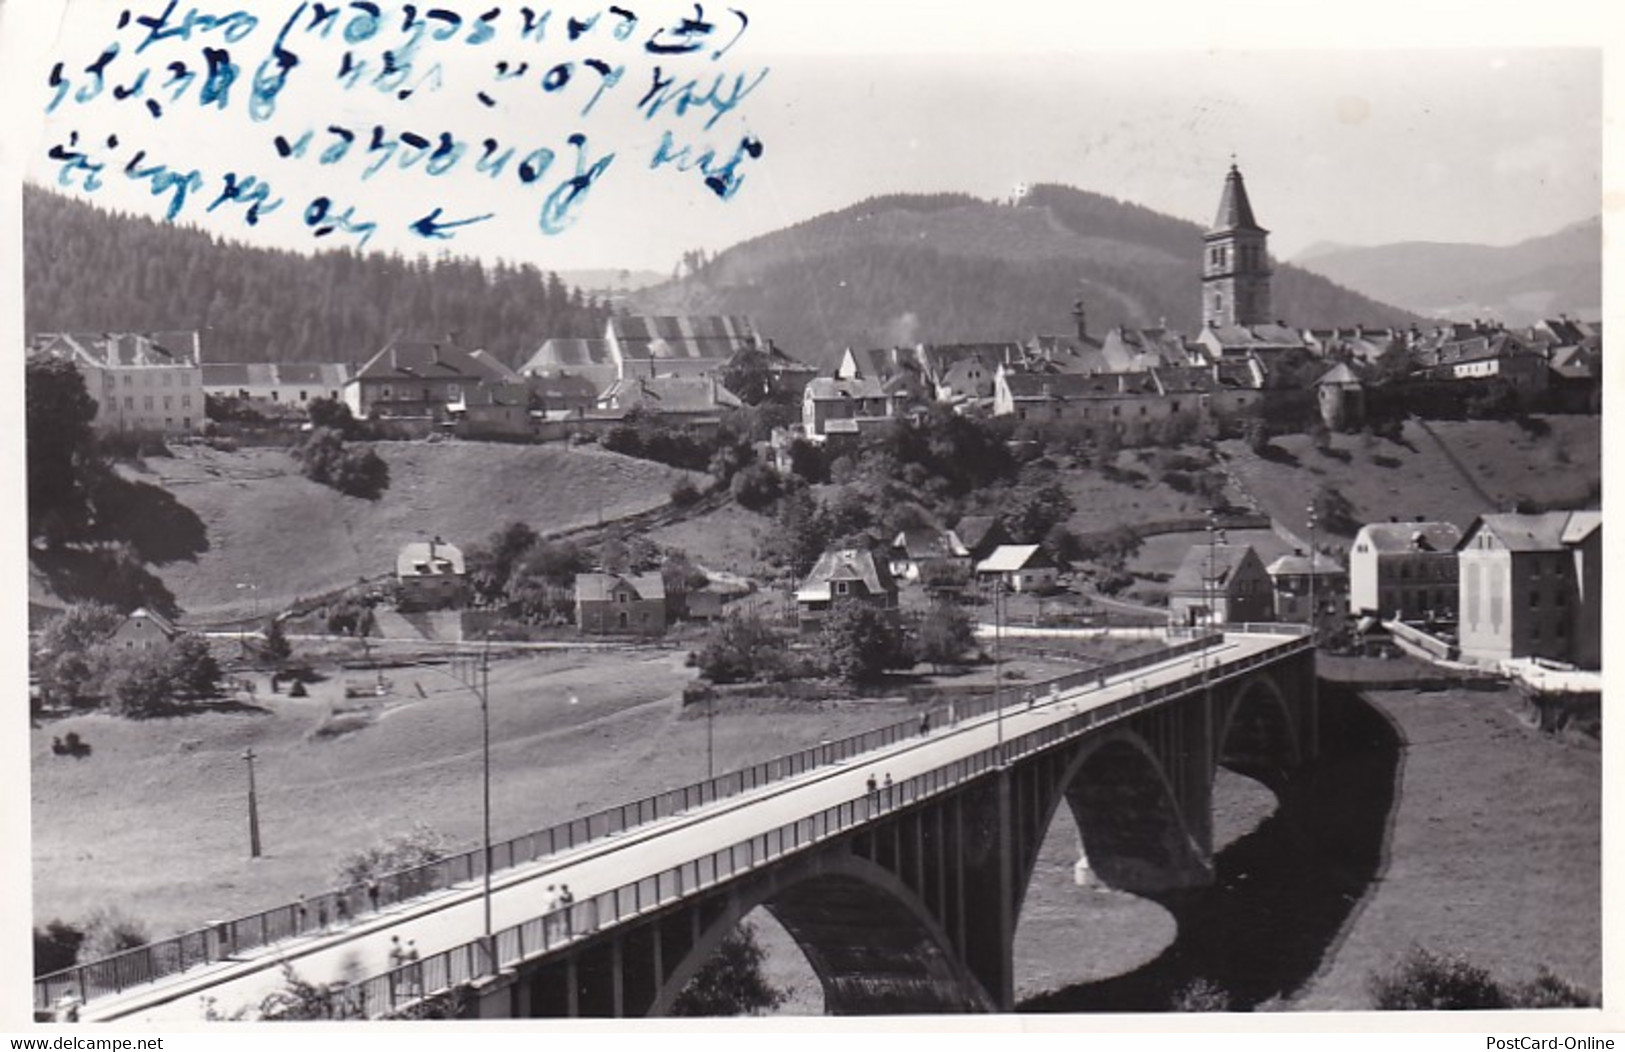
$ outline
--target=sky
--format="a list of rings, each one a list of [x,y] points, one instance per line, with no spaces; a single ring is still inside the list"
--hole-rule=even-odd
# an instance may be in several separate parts
[[[175,219],[251,242],[301,249],[333,246],[516,259],[559,270],[605,267],[669,271],[687,249],[714,251],[881,193],[953,191],[1004,199],[1021,183],[1062,182],[1207,224],[1232,157],[1241,167],[1276,256],[1288,259],[1312,243],[1377,244],[1410,239],[1511,244],[1599,214],[1603,191],[1602,37],[1555,5],[1542,23],[1494,17],[1498,5],[1423,4],[1370,6],[1367,17],[1330,21],[1272,3],[1237,4],[1223,20],[1209,7],[1144,3],[1106,23],[1084,5],[923,3],[707,5],[708,37],[673,32],[693,3],[639,4],[623,41],[610,14],[573,42],[563,23],[600,5],[558,4],[540,42],[523,38],[519,6],[507,6],[482,44],[468,43],[474,20],[496,2],[444,4],[467,17],[459,36],[420,44],[417,69],[438,68],[406,101],[368,80],[384,52],[404,42],[398,6],[388,5],[376,35],[352,45],[340,39],[359,16],[348,6],[325,40],[300,16],[282,42],[299,58],[269,120],[249,116],[249,83],[297,2],[277,0],[248,5],[255,19],[150,41],[137,24],[117,29],[118,13],[159,14],[164,2],[60,1],[6,9],[5,44],[33,41],[16,59],[22,87],[6,94],[34,134],[0,146],[28,178],[117,209],[163,216],[174,192],[153,193],[167,174],[200,173]],[[224,49],[241,71],[221,102],[199,103],[200,75],[177,102],[158,86],[172,60],[201,72],[206,46]],[[403,171],[407,149],[366,151],[373,127],[465,144],[466,152],[439,175],[427,174],[429,150]],[[699,104],[680,114],[675,98],[651,115],[647,95],[657,71],[675,87],[748,86],[727,113]],[[714,151],[713,175],[748,139],[761,156],[740,155],[726,198],[706,185],[704,172],[651,167],[669,134],[667,153]],[[216,204],[228,174],[272,185],[264,214],[250,226],[241,201]],[[99,189],[47,152],[75,135],[105,165]],[[604,169],[550,225],[546,201],[568,196],[568,180],[608,157]],[[516,152],[497,175],[475,168],[487,137]],[[346,50],[375,64],[348,90],[335,75]],[[98,95],[86,69],[111,41],[120,44]],[[179,29],[188,9],[225,17],[233,5],[183,2],[171,14],[165,30]],[[358,139],[334,164],[318,160],[339,138],[328,127],[344,127]],[[600,77],[585,65],[591,58],[622,71],[588,109]],[[51,114],[50,70],[60,60],[69,86]],[[553,157],[533,183],[519,177],[520,160]],[[556,91],[544,90],[542,75],[557,63],[571,63]],[[290,144],[311,132],[303,156],[279,156],[275,136]],[[530,63],[524,75],[497,83],[496,63]],[[143,94],[114,100],[145,68],[151,75]],[[357,229],[317,233],[347,210]],[[695,46],[691,53],[651,54],[646,44]],[[1444,38],[1428,38],[1429,12],[1435,9]],[[586,136],[580,167],[569,136]]]

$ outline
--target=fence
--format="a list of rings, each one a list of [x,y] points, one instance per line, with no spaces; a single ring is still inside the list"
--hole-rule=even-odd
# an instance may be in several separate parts
[[[690,861],[618,887],[493,934],[494,954],[485,953],[483,940],[473,941],[350,986],[339,993],[343,1013],[370,1018],[387,1017],[428,998],[447,994],[458,985],[471,983],[676,901],[683,896],[715,886],[758,867],[953,788],[1103,724],[1126,718],[1152,705],[1312,647],[1311,640],[1295,634],[1279,646],[1225,666],[1219,673],[1195,673],[1087,711],[895,784],[877,800],[867,793]],[[1209,642],[1203,639],[1183,647],[1187,652]]]
[[[35,1007],[45,1010],[65,992],[74,991],[85,1002],[281,940],[342,926],[363,913],[481,878],[485,873],[482,847],[381,877],[374,883],[330,891],[265,911],[217,923],[35,979]],[[919,733],[919,720],[910,719],[803,750],[491,845],[491,872],[512,868],[738,795],[914,737]],[[921,717],[936,727],[986,715],[999,706],[1081,686],[1199,651],[1222,637],[1193,635],[1188,642],[1080,672],[978,698],[960,699],[926,708]],[[1261,625],[1241,628],[1292,635],[1302,632],[1301,626]]]

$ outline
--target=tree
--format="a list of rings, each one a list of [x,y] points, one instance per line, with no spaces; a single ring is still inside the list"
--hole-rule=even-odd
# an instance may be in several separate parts
[[[733,474],[729,492],[737,503],[748,510],[761,512],[771,507],[778,498],[781,491],[779,475],[774,469],[760,462],[753,462]]]
[[[308,418],[313,427],[333,430],[346,439],[357,437],[361,429],[347,404],[336,398],[319,397],[310,401],[306,408]]]
[[[185,633],[175,638],[170,644],[167,655],[166,670],[169,676],[171,693],[197,698],[209,696],[216,692],[220,675],[220,668],[203,636],[191,633]],[[287,642],[284,636],[282,641],[285,647]]]
[[[280,619],[274,616],[266,619],[263,632],[265,641],[265,649],[267,654],[276,661],[284,661],[292,655],[292,647]]]
[[[72,605],[61,615],[48,623],[41,633],[33,655],[33,667],[43,693],[54,702],[71,703],[94,694],[106,665],[106,656],[101,647],[122,623],[122,615],[111,607],[96,602]]]
[[[909,661],[903,638],[892,612],[861,602],[849,600],[835,603],[827,614],[822,627],[821,644],[830,673],[852,685],[876,682],[887,669],[903,666]]]
[[[716,952],[682,990],[673,1002],[672,1015],[685,1017],[756,1015],[778,1008],[787,998],[790,991],[774,987],[761,971],[767,955],[757,942],[755,925],[747,921],[723,938]]]
[[[701,675],[715,683],[733,683],[776,678],[784,672],[785,643],[781,635],[759,617],[752,615],[735,615],[724,619],[710,630],[697,657],[697,662]]]
[[[168,655],[160,652],[143,652],[122,656],[107,676],[106,689],[118,713],[133,718],[142,718],[163,715],[174,709],[174,682]]]
[[[27,509],[30,539],[41,538],[53,547],[87,533],[93,517],[93,492],[96,476],[107,469],[97,454],[92,426],[98,406],[86,389],[82,374],[70,361],[50,358],[28,361],[25,368],[27,489]]]
[[[916,656],[934,667],[957,663],[974,644],[974,635],[969,616],[957,605],[950,602],[938,602],[933,604],[920,622],[916,638]]]

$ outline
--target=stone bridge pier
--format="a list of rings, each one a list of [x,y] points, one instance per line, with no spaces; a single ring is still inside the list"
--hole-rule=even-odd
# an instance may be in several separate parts
[[[1009,1012],[1013,1007],[1012,951],[1016,924],[1047,830],[1063,803],[1086,849],[1088,869],[1104,884],[1148,896],[1212,881],[1212,798],[1215,773],[1223,765],[1273,786],[1315,756],[1317,727],[1312,649],[1263,667],[1225,676],[1152,707],[1079,733],[904,808],[882,808],[871,822],[527,963],[487,984],[478,994],[477,1014],[494,1017],[630,1017],[668,1014],[677,995],[742,919],[758,906],[767,908],[796,940],[822,984],[828,1014]]]

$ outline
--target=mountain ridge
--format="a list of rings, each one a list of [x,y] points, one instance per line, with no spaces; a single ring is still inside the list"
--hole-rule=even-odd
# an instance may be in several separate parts
[[[636,291],[626,300],[629,310],[660,314],[745,314],[789,352],[822,367],[832,366],[845,346],[1023,340],[1037,334],[1074,332],[1073,304],[1082,296],[1091,333],[1115,326],[1170,326],[1194,335],[1200,323],[1202,227],[1134,204],[1060,185],[1036,185],[1019,204],[987,202],[964,194],[878,196],[739,243],[679,279]],[[1406,325],[1426,318],[1358,294],[1292,264],[1277,264],[1274,298],[1277,316],[1300,326]]]

